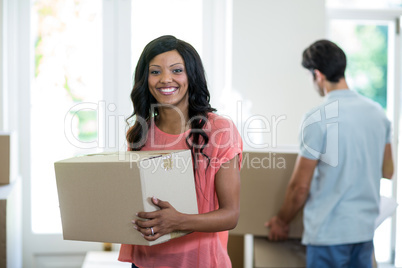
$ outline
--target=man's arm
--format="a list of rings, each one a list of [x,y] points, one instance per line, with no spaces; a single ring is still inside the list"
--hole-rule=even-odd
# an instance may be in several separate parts
[[[393,175],[394,169],[393,159],[392,155],[391,144],[387,143],[385,147],[383,160],[382,171],[382,177],[384,178],[391,179]]]
[[[300,156],[298,156],[291,179],[287,187],[284,202],[277,215],[264,224],[271,229],[268,236],[269,240],[282,240],[287,238],[288,229],[288,225],[298,212],[304,205],[309,195],[310,186],[314,171],[317,164],[318,160],[313,160]]]

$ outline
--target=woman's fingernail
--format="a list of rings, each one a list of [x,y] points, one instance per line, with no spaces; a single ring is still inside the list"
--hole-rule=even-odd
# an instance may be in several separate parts
[[[135,220],[130,221],[134,224],[135,224]]]
[[[138,229],[137,225],[135,225],[132,227],[136,230],[138,230]]]

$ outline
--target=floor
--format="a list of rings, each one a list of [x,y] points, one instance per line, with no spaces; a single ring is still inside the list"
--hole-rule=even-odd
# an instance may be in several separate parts
[[[107,252],[103,251],[99,252],[94,251],[96,252],[88,252],[88,254],[87,254],[83,265],[82,268],[123,268],[123,267],[127,268],[127,263],[118,262],[117,259],[118,253],[117,251]],[[383,263],[379,263],[377,267],[378,268],[398,268],[393,265]]]

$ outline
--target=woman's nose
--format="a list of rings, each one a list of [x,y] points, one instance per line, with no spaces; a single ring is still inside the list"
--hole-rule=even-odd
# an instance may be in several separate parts
[[[163,72],[161,76],[161,80],[159,80],[163,83],[168,83],[172,81],[172,77],[170,73],[168,72]]]

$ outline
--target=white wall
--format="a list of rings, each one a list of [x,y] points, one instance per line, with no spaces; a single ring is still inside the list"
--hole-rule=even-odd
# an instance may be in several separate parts
[[[3,56],[4,52],[3,51],[4,47],[3,43],[4,37],[3,39],[4,31],[4,20],[3,9],[4,11],[3,4],[3,0],[0,0],[0,130],[4,129],[3,123],[4,111],[4,106],[3,85],[3,74],[4,70],[3,66],[4,62]]]
[[[298,134],[302,116],[308,110],[319,103],[320,99],[313,88],[311,79],[307,72],[301,65],[301,55],[303,50],[317,39],[325,37],[325,1],[319,0],[283,0],[279,1],[269,0],[233,0],[233,89],[242,99],[242,119],[243,123],[252,115],[262,115],[270,125],[266,128],[266,133],[249,135],[245,132],[247,125],[243,125],[242,134],[246,150],[251,147],[255,147],[246,136],[252,137],[252,143],[263,144],[269,144],[269,150],[276,145],[296,145],[298,141]],[[277,134],[275,139],[275,119]],[[259,123],[256,119],[254,123]],[[265,126],[260,124],[260,128]]]

